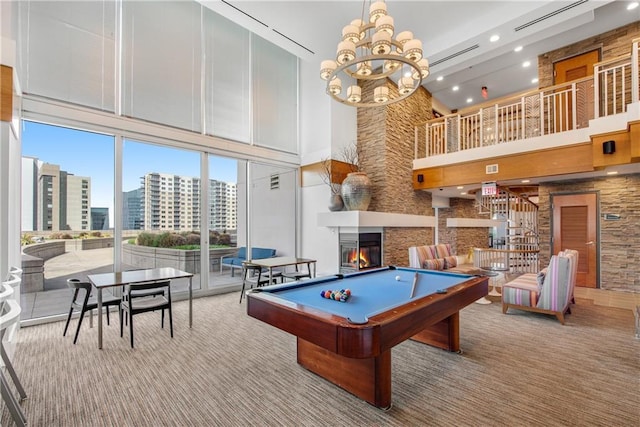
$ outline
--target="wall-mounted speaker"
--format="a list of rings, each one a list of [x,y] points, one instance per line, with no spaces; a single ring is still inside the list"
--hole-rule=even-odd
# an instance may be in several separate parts
[[[603,142],[603,154],[611,154],[615,153],[615,141],[613,140],[609,140],[611,141],[607,141]]]
[[[420,183],[424,182],[424,175],[422,174],[418,174],[417,177],[417,181]]]

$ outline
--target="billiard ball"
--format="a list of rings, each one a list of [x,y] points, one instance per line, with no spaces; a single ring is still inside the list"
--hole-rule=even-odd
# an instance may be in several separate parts
[[[395,278],[396,281],[400,281],[401,280],[401,276],[397,275]]]

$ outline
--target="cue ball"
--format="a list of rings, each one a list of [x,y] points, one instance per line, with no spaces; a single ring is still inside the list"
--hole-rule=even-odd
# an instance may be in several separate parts
[[[396,281],[400,281],[401,279],[401,278],[398,274],[395,278]]]

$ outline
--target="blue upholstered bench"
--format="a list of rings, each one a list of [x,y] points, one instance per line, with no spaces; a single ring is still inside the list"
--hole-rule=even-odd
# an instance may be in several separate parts
[[[233,255],[222,256],[220,264],[220,273],[224,272],[222,267],[226,266],[231,268],[231,275],[233,278],[235,269],[242,269],[242,263],[247,260],[246,253],[247,255],[247,247],[240,247],[237,253]],[[250,259],[261,259],[274,257],[276,253],[276,249],[266,248],[261,248],[253,247],[251,250],[251,255]]]

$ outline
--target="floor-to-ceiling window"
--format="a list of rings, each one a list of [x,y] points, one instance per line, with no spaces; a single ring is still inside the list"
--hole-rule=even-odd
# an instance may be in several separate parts
[[[239,192],[238,188],[244,188],[245,177],[243,173],[246,168],[246,161],[233,159],[209,154],[208,210],[209,254],[209,269],[210,273],[209,288],[223,288],[240,283],[242,276],[228,268],[222,268],[221,263],[223,258],[235,255],[239,245],[245,240],[244,234],[239,236],[239,231],[245,230],[246,216],[241,208],[246,202],[238,197]]]
[[[71,153],[80,160],[86,155],[102,160],[110,172],[109,204],[91,206],[96,223],[108,219],[114,235],[121,236],[109,264],[100,267],[125,269],[144,268],[150,257],[136,257],[132,249],[142,241],[152,248],[183,251],[183,268],[195,274],[196,295],[240,288],[239,274],[220,273],[220,254],[237,250],[237,246],[268,246],[287,256],[295,253],[296,225],[297,104],[297,58],[196,2],[149,2],[109,1],[56,3],[25,0],[19,8],[18,72],[23,91],[22,109],[25,119],[48,122],[110,135],[108,156],[82,145]],[[46,223],[68,214],[63,210],[45,218]],[[68,308],[68,292],[62,304]],[[235,49],[227,48],[231,39]]]
[[[134,269],[173,266],[196,275],[193,281],[194,290],[200,289],[200,245],[201,189],[199,152],[134,141],[126,138],[123,145],[122,166],[122,222],[123,236],[122,269]],[[186,282],[179,286],[174,286],[173,290],[179,292],[185,290]]]
[[[22,318],[27,319],[57,315],[69,310],[70,295],[65,281],[70,278],[85,280],[87,274],[113,270],[113,230],[114,136],[95,133],[28,121],[24,121],[22,137],[22,249],[31,274],[25,275],[21,291]]]

